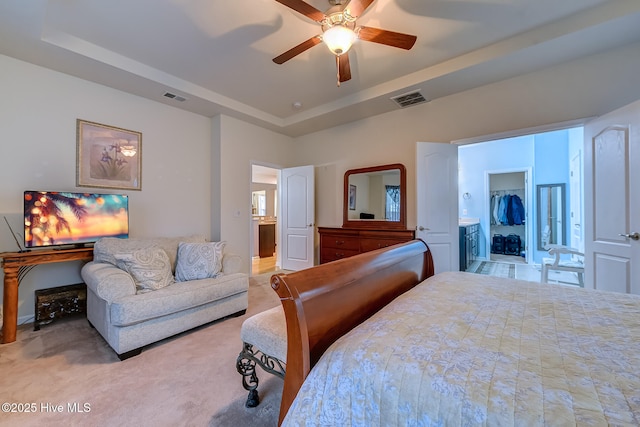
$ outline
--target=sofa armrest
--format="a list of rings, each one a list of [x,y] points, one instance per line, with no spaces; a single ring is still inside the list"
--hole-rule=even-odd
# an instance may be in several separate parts
[[[136,294],[136,286],[134,281],[130,274],[110,264],[106,263],[89,262],[82,267],[81,275],[86,284],[96,295],[110,303],[122,297]]]
[[[241,256],[231,253],[224,253],[222,261],[222,271],[225,275],[232,274],[240,272],[241,268],[242,260]]]

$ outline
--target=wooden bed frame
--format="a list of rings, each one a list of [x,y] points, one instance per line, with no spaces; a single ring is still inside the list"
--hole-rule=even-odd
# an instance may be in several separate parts
[[[284,309],[287,326],[287,350],[286,371],[279,420],[280,425],[306,377],[328,347],[339,338],[371,316],[398,296],[434,274],[433,260],[427,245],[421,239],[335,261],[297,272],[272,276],[271,285],[280,297]]]

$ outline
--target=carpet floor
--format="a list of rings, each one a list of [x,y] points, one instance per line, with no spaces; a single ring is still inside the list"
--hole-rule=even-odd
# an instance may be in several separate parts
[[[19,326],[17,342],[0,345],[0,392],[2,403],[9,403],[9,411],[0,414],[0,426],[223,426],[277,425],[282,385],[280,379],[259,371],[261,404],[256,408],[243,408],[247,393],[241,385],[241,376],[236,372],[235,363],[242,346],[239,335],[242,322],[250,316],[279,304],[278,296],[269,285],[270,272],[250,278],[249,308],[244,316],[214,322],[145,347],[140,355],[121,362],[98,333],[84,318],[62,319],[33,332],[32,324]]]

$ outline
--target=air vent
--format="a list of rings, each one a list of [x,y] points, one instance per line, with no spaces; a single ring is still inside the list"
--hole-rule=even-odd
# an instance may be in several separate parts
[[[173,99],[180,102],[183,102],[187,99],[183,97],[172,93],[166,92],[162,95],[168,98]]]
[[[419,91],[415,91],[410,93],[400,95],[390,98],[395,102],[402,108],[423,103],[428,102],[426,98]]]

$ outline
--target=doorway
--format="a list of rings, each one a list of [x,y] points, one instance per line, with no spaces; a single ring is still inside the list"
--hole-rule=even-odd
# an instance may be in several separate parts
[[[539,209],[535,189],[542,187],[563,187],[566,205],[563,209],[564,216],[559,223],[567,228],[563,245],[572,246],[579,243],[583,234],[581,225],[582,221],[583,190],[582,185],[582,153],[584,140],[582,127],[572,127],[505,138],[460,141],[459,152],[459,218],[469,220],[475,220],[480,223],[479,249],[477,259],[484,261],[508,262],[515,263],[516,278],[540,281],[540,265],[549,255],[546,249],[540,249],[540,243],[544,238],[544,231],[537,226]],[[524,204],[526,219],[524,226],[508,226],[501,229],[492,226],[491,197],[499,191],[517,194]],[[505,261],[500,254],[492,253],[493,235],[500,234],[507,237],[511,233],[520,235],[521,245],[524,257],[510,255]],[[490,179],[499,176],[507,176],[512,173],[520,173],[511,177],[521,184],[508,184],[493,188]],[[517,227],[523,228],[523,232],[512,232]],[[519,189],[525,192],[512,191]]]
[[[251,229],[250,233],[251,239],[251,274],[255,275],[278,270],[278,227],[278,179],[280,170],[274,167],[258,164],[251,164]]]
[[[531,173],[531,167],[521,170],[497,171],[487,171],[485,180],[489,197],[489,210],[485,218],[485,226],[488,225],[489,233],[486,251],[489,255],[489,260],[510,263],[529,263],[530,257],[529,245],[531,241],[532,230],[531,221],[526,220],[533,217],[525,208],[532,206],[530,198],[531,191],[529,177]]]

